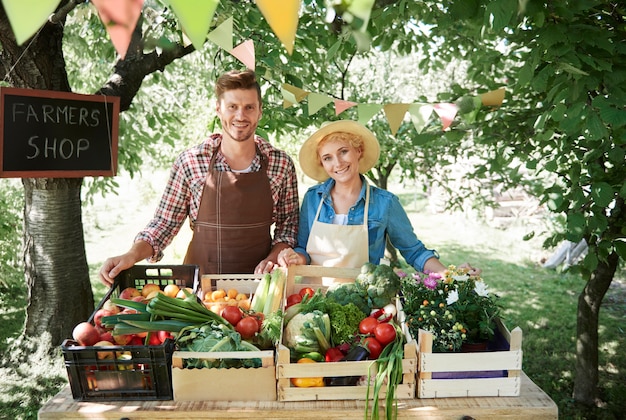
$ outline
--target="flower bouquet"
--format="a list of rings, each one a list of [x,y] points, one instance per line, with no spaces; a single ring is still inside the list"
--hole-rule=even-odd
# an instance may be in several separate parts
[[[496,325],[495,321],[501,312],[497,295],[489,293],[487,285],[480,276],[470,275],[468,269],[449,266],[444,275],[436,273],[416,273],[404,276],[402,285],[403,309],[406,315],[406,325],[413,336],[417,337],[420,329],[433,333],[433,352],[460,351],[464,343],[488,342],[494,337]]]

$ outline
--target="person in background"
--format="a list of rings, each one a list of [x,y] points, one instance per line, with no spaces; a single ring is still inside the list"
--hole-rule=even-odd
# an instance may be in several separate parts
[[[380,150],[379,144],[373,133],[364,126],[354,121],[342,120],[326,124],[305,141],[299,153],[299,159],[302,170],[309,177],[321,183],[309,188],[304,197],[301,208],[297,247],[284,249],[279,255],[278,263],[283,266],[294,264],[309,264],[334,267],[360,267],[367,262],[379,265],[384,256],[387,237],[408,263],[418,271],[443,273],[447,268],[440,261],[436,251],[426,248],[415,234],[411,223],[397,196],[390,192],[370,185],[364,176],[378,161]],[[466,263],[472,273],[479,274],[481,270],[473,268]]]
[[[222,132],[213,134],[201,143],[182,152],[174,163],[162,197],[153,218],[137,236],[130,250],[124,254],[109,258],[103,264],[99,273],[102,283],[110,285],[120,272],[145,259],[154,264],[162,258],[164,249],[169,245],[188,216],[193,235],[183,263],[199,265],[201,274],[242,273],[266,273],[272,270],[282,249],[295,247],[299,215],[299,202],[296,171],[292,159],[283,151],[277,149],[255,133],[262,114],[262,102],[260,86],[252,70],[234,71],[223,74],[216,82],[215,91],[217,102],[216,111],[221,122]]]

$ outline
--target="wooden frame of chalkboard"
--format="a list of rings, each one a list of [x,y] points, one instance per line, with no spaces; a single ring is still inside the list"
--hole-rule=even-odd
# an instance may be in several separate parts
[[[0,87],[0,177],[33,178],[72,178],[88,176],[115,176],[117,171],[118,136],[120,97],[100,95],[86,95],[67,92],[6,87]]]

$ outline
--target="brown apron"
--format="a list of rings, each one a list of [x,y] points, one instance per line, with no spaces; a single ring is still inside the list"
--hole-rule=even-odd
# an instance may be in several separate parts
[[[252,273],[260,261],[267,257],[271,249],[271,241],[270,228],[273,222],[273,200],[267,172],[267,158],[257,149],[257,153],[261,159],[261,170],[256,172],[242,173],[215,170],[214,167],[219,143],[213,152],[201,199],[198,216],[193,229],[193,235],[184,260],[185,264],[195,264],[200,266],[201,274],[213,274]]]

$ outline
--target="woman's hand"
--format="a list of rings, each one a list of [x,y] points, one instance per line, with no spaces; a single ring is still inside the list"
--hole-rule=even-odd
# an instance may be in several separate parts
[[[457,268],[461,268],[468,269],[468,274],[471,276],[480,276],[481,272],[482,274],[482,269],[473,267],[469,264],[471,263],[463,263]]]

